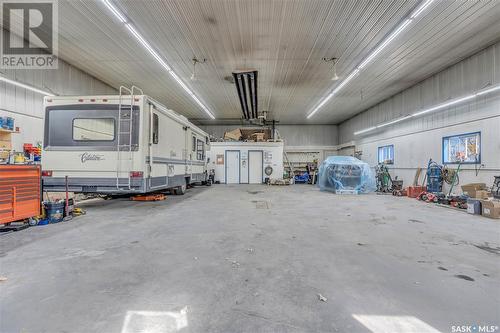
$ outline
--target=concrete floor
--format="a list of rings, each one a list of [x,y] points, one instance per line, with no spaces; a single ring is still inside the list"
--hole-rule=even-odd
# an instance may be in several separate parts
[[[184,197],[170,196],[163,202],[140,203],[124,200],[94,201],[83,204],[88,214],[72,221],[1,235],[0,274],[8,279],[0,283],[0,332],[149,332],[437,332],[452,332],[452,325],[500,325],[500,222],[408,199],[377,195],[337,196],[307,185],[283,187],[214,185],[192,189]],[[319,301],[318,293],[327,298],[326,302]]]

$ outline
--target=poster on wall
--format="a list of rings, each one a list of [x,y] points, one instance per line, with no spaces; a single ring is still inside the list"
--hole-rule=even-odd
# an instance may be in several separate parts
[[[216,159],[216,164],[219,165],[223,165],[224,163],[224,155],[222,154],[217,154]]]
[[[270,162],[272,161],[272,152],[269,151],[265,151],[264,154],[264,161],[269,163]]]

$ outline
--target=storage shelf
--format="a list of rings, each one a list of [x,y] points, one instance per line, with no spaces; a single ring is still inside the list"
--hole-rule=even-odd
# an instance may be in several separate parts
[[[1,128],[0,129],[0,133],[20,133],[20,131],[10,130],[5,129]]]

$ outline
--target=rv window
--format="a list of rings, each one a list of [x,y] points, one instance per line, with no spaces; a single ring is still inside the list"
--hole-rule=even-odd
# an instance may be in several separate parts
[[[78,141],[113,141],[115,136],[115,123],[114,119],[110,118],[77,118],[73,120],[73,140]]]
[[[158,144],[159,140],[159,118],[157,114],[153,113],[153,125],[152,134],[153,144]]]
[[[200,160],[204,160],[204,142],[201,140],[197,140],[197,159]]]
[[[196,136],[192,136],[192,151],[196,151]]]

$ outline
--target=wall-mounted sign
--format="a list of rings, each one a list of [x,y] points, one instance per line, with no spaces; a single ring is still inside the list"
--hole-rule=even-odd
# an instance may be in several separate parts
[[[219,165],[223,165],[224,163],[224,155],[222,154],[218,154],[216,157],[216,164]]]

